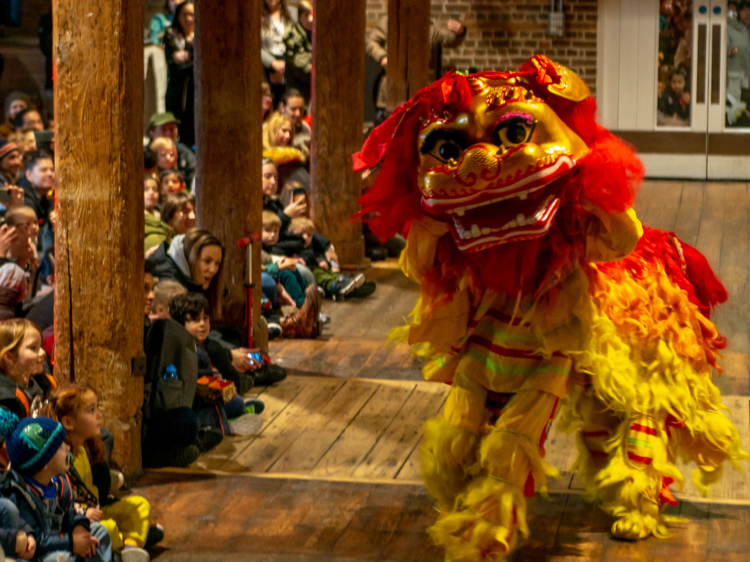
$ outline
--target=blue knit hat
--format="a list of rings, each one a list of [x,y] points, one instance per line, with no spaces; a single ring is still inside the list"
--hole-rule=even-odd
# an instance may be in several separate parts
[[[66,437],[66,431],[60,423],[46,417],[24,418],[19,422],[16,415],[5,409],[0,409],[0,436],[5,438],[6,448],[12,468],[22,475],[33,476],[43,469],[57,452]]]

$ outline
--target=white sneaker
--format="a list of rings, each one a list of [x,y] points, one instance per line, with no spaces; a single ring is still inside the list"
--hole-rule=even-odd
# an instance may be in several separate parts
[[[114,470],[110,470],[111,482],[110,492],[114,492],[120,490],[124,486],[125,482],[124,475],[120,471]]]
[[[133,547],[125,547],[121,553],[121,557],[123,562],[150,562],[150,557],[149,553],[145,550],[141,548]]]

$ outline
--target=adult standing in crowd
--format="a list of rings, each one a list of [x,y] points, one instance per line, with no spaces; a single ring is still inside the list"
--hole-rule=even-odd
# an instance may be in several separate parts
[[[727,8],[727,35],[726,90],[727,96],[732,96],[732,104],[738,104],[741,99],[743,85],[746,81],[750,52],[750,38],[747,27],[739,20],[737,3],[729,2]]]
[[[177,7],[173,25],[167,31],[165,35],[165,55],[167,60],[169,76],[165,100],[166,109],[174,115],[178,124],[179,135],[183,142],[190,147],[194,146],[195,142],[194,99],[194,5],[192,0],[188,0]]]
[[[457,47],[462,43],[465,37],[465,28],[462,22],[451,18],[444,26],[438,28],[432,20],[430,24],[430,83],[435,80],[438,60],[439,46],[448,47]],[[385,15],[379,20],[376,28],[371,31],[366,44],[366,51],[368,55],[380,64],[385,73],[387,66],[387,43],[388,19]],[[376,106],[379,109],[385,109],[387,100],[387,88],[385,74],[381,80]]]
[[[311,92],[312,48],[313,10],[311,2],[307,0],[301,0],[298,9],[298,21],[290,26],[284,37],[285,51],[285,75],[287,90],[294,89],[300,92],[304,98],[304,105],[309,104]]]
[[[0,127],[0,138],[7,139],[9,135],[15,132],[16,130],[13,124],[13,121],[16,115],[22,111],[26,110],[29,106],[30,101],[28,96],[22,92],[16,91],[7,95],[5,99],[4,112],[5,110],[5,122]]]
[[[155,14],[150,23],[150,37],[153,44],[159,46],[164,46],[166,31],[173,24],[176,8],[186,0],[166,0],[164,10],[164,12]]]
[[[292,19],[288,9],[286,0],[264,0],[262,4],[261,35],[261,58],[273,95],[273,106],[277,105],[285,89],[285,48],[284,38],[292,23]]]
[[[149,147],[155,138],[164,137],[171,139],[175,144],[178,155],[177,164],[178,168],[185,176],[187,184],[190,185],[195,177],[196,165],[196,160],[195,155],[191,149],[179,140],[180,138],[178,126],[181,122],[170,112],[154,114],[151,118],[149,124],[148,134],[150,138]]]

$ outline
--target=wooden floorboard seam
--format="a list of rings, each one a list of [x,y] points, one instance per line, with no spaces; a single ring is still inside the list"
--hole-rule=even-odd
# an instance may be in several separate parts
[[[380,441],[390,428],[409,401],[416,391],[418,385],[414,385],[405,401],[394,415],[386,427],[381,431],[373,444],[354,469],[352,470],[352,474],[363,464],[368,455],[374,451]],[[408,461],[408,455],[407,458],[404,463]],[[363,380],[362,378],[357,380]]]

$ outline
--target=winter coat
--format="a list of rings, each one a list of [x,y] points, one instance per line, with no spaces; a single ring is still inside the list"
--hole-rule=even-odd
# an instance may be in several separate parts
[[[145,215],[145,228],[144,251],[147,251],[153,247],[165,242],[170,232],[170,227],[160,219],[157,215],[146,212]]]
[[[77,513],[73,504],[73,491],[67,476],[54,477],[51,484],[55,487],[56,495],[55,499],[45,499],[43,490],[29,480],[27,480],[11,468],[0,476],[0,494],[13,500],[19,511],[20,519],[28,525],[37,542],[35,559],[41,558],[46,554],[57,551],[73,552],[72,532],[79,525],[90,531],[90,524],[86,516]]]
[[[28,387],[24,388],[0,373],[0,407],[10,411],[21,419],[31,416],[31,406],[35,397],[39,396],[41,397],[51,390],[57,387],[57,385],[52,378],[44,374],[31,376]]]
[[[205,293],[201,285],[197,283],[192,279],[189,265],[184,250],[184,235],[177,235],[168,246],[166,242],[162,243],[153,255],[146,260],[147,270],[151,272],[153,276],[161,280],[166,279],[174,280],[182,285],[191,292]]]
[[[49,218],[49,214],[52,209],[54,204],[53,195],[44,194],[40,197],[35,187],[24,177],[18,182],[18,186],[24,189],[24,205],[30,207],[35,211],[36,215],[40,222],[40,227],[48,222]]]
[[[299,22],[290,25],[285,34],[283,40],[286,47],[285,55],[285,77],[287,89],[294,88],[301,92],[307,105],[310,100],[312,63],[312,45],[311,38]]]
[[[148,423],[153,413],[181,407],[191,408],[194,402],[198,376],[198,357],[196,351],[195,339],[183,326],[171,319],[159,319],[150,324],[146,334],[145,351],[147,362],[147,373],[144,386],[143,421],[143,435],[147,433]],[[168,365],[174,365],[178,376],[177,380],[165,380],[163,376]]]

